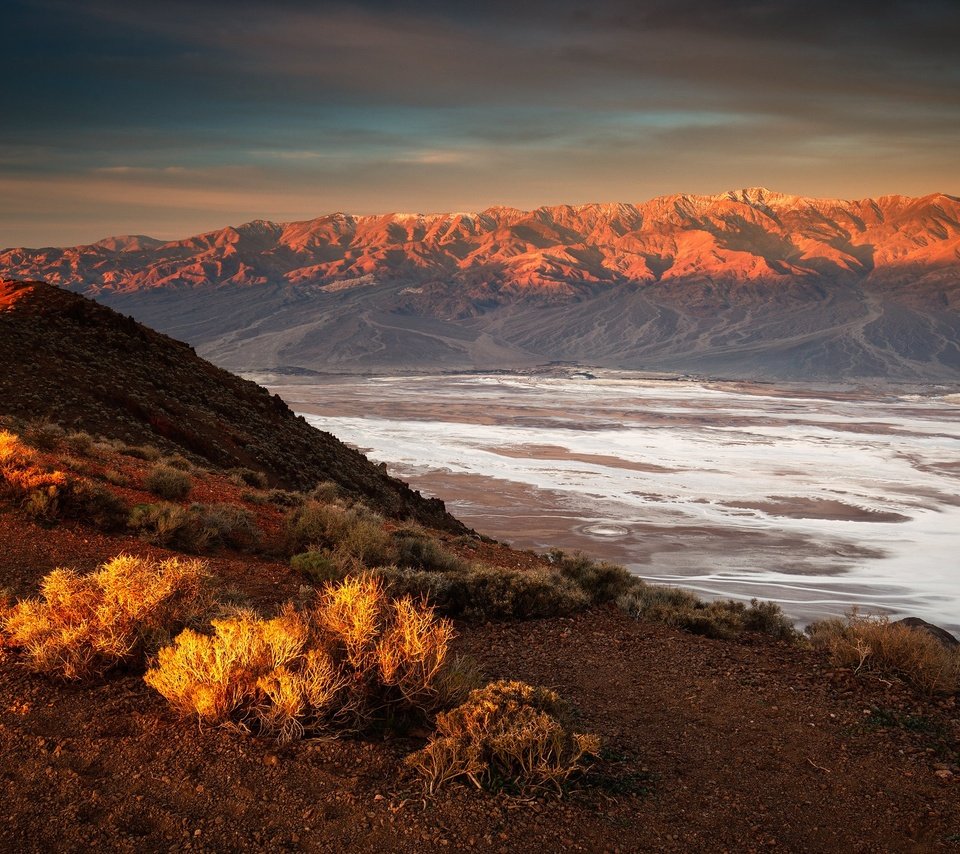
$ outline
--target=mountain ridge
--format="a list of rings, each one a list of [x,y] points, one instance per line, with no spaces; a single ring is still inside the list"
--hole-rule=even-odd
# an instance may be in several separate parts
[[[142,236],[108,238],[86,246],[0,251],[0,276],[46,280],[98,299],[192,344],[213,361],[235,370],[285,367],[348,370],[520,367],[550,361],[576,361],[618,368],[688,371],[770,378],[874,377],[913,380],[960,379],[960,198],[940,192],[918,197],[892,195],[856,200],[814,199],[753,187],[713,195],[673,194],[636,205],[618,202],[544,206],[528,211],[497,205],[475,213],[353,215],[340,212],[289,224],[258,220],[164,243]]]

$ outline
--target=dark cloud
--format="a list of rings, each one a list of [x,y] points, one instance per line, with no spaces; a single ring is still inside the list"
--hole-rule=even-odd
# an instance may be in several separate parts
[[[56,188],[88,187],[90,205],[104,212],[104,229],[126,210],[128,232],[171,221],[167,214],[146,215],[140,201],[124,206],[118,187],[143,196],[156,187],[157,210],[178,212],[186,234],[198,225],[246,216],[307,216],[327,209],[442,208],[617,197],[638,199],[670,190],[717,190],[740,184],[769,183],[789,191],[842,195],[960,189],[955,149],[960,133],[960,3],[952,2],[884,2],[645,0],[491,2],[464,7],[446,2],[313,2],[70,0],[23,0],[9,4],[0,52],[0,108],[7,119],[0,140],[0,179],[20,193],[36,178],[29,229],[45,231],[51,243],[70,220],[57,205]],[[11,222],[0,220],[0,243],[23,242],[10,236]],[[231,181],[243,203],[222,191]]]

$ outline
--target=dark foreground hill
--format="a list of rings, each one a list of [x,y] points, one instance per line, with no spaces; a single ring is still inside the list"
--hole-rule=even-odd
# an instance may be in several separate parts
[[[307,490],[321,481],[332,480],[354,497],[362,498],[382,511],[397,517],[409,516],[434,527],[464,530],[437,499],[426,499],[329,434],[314,429],[263,388],[220,369],[198,357],[191,347],[160,334],[89,299],[47,284],[2,281],[0,289],[0,414],[25,419],[50,418],[58,423],[132,443],[151,443],[186,452],[221,467],[246,467],[267,473],[275,485]]]

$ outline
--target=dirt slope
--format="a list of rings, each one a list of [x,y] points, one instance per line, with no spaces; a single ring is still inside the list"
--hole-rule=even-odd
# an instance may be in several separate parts
[[[152,443],[186,452],[221,467],[243,466],[267,472],[277,485],[308,489],[325,479],[335,481],[349,493],[396,517],[410,516],[433,526],[464,530],[437,499],[425,499],[329,434],[317,430],[292,413],[280,398],[199,358],[189,346],[160,334],[93,301],[49,284],[0,281],[0,414],[28,419],[48,417],[59,423],[135,443]]]

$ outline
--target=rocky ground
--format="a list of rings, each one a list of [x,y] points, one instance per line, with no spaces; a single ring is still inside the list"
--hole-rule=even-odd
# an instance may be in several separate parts
[[[604,755],[566,794],[520,797],[456,786],[428,799],[402,757],[423,743],[422,732],[386,739],[312,739],[286,746],[226,729],[205,730],[179,718],[137,673],[121,673],[93,685],[62,685],[26,672],[9,649],[0,660],[0,786],[6,817],[0,828],[0,849],[9,851],[186,850],[424,851],[428,850],[583,851],[953,851],[960,843],[958,717],[953,698],[926,702],[898,682],[836,671],[817,653],[756,635],[737,641],[712,640],[633,620],[611,606],[572,617],[510,623],[458,624],[457,652],[473,656],[487,677],[507,676],[553,687],[574,705],[581,729],[603,737]],[[132,537],[107,537],[75,524],[43,529],[10,510],[0,513],[0,582],[23,593],[56,564],[88,568],[121,551],[162,553]],[[233,595],[246,595],[264,608],[297,593],[300,582],[282,561],[223,552],[209,561]],[[535,558],[487,543],[477,545],[484,559],[523,564]],[[230,492],[226,480],[204,486]]]

